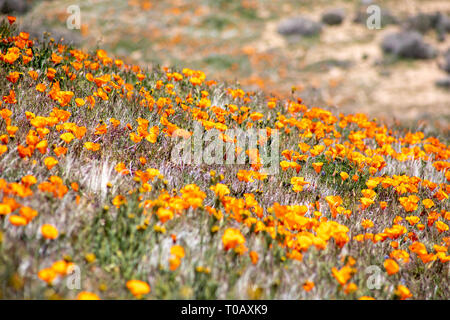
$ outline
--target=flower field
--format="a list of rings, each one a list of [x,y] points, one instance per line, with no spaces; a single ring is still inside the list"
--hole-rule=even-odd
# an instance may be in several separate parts
[[[39,43],[31,40],[28,33],[15,31],[15,17],[10,17],[0,25],[0,117],[0,297],[4,299],[414,299],[449,299],[450,150],[448,136],[437,137],[388,126],[363,114],[336,114],[324,109],[304,105],[294,89],[290,98],[283,100],[214,81],[198,70],[154,67],[150,70],[127,64],[100,49],[88,53],[59,43],[50,37]],[[178,139],[192,136],[194,125],[221,132],[220,138],[248,161],[244,164],[173,163],[171,155]],[[268,138],[258,140],[258,145],[266,145],[279,133],[279,169],[277,174],[263,173],[263,160],[256,149],[234,148],[234,141],[225,135],[227,129],[256,129],[264,129]]]

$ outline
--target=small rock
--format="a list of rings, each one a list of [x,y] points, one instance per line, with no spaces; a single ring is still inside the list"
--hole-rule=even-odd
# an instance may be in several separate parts
[[[450,89],[450,76],[447,77],[443,79],[437,80],[435,84],[436,84],[436,86],[444,88]]]
[[[345,17],[345,10],[341,9],[342,8],[338,8],[336,9],[331,9],[323,13],[322,16],[321,20],[324,24],[331,25],[340,25],[343,21]]]
[[[417,31],[421,33],[425,33],[430,30],[435,28],[437,24],[439,17],[437,13],[428,14],[424,13],[420,13],[416,15],[408,18],[405,23],[405,29],[409,30],[413,30]]]
[[[433,13],[421,13],[415,16],[409,17],[404,24],[404,29],[409,30],[414,30],[424,34],[425,33],[431,30],[436,30],[438,37],[439,41],[444,41],[446,33],[450,32],[450,19],[447,15],[440,12]]]
[[[438,20],[436,23],[436,31],[438,36],[438,40],[442,42],[444,41],[447,33],[450,33],[450,18],[448,15],[439,13]]]
[[[392,33],[386,36],[383,40],[381,45],[383,50],[388,53],[391,53],[399,57],[405,58],[418,59],[430,59],[436,57],[436,50],[428,44],[424,42],[421,34],[415,31],[404,31],[396,33]]]
[[[0,12],[4,14],[6,14],[17,13],[22,14],[27,12],[29,8],[29,4],[28,1],[24,0],[0,0]]]
[[[285,36],[295,35],[308,36],[314,36],[320,33],[322,29],[322,24],[309,19],[304,17],[298,16],[299,17],[290,18],[282,21],[278,26],[278,32]]]
[[[448,49],[444,56],[445,63],[443,67],[444,70],[448,73],[450,73],[450,49]]]

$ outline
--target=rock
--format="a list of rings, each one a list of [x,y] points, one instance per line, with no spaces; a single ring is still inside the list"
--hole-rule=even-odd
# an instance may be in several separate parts
[[[450,89],[450,76],[447,77],[443,79],[437,80],[435,84],[436,84],[436,86],[444,88]]]
[[[322,23],[329,25],[340,25],[343,21],[345,17],[345,10],[338,8],[336,9],[331,9],[323,13],[321,19]]]
[[[450,17],[447,15],[442,14],[441,17],[438,22],[437,29],[442,28],[442,30],[446,32],[446,33],[450,33]]]
[[[24,0],[0,0],[0,12],[4,14],[18,13],[21,14],[26,13],[30,7],[28,1]]]
[[[439,41],[444,41],[446,33],[450,32],[450,19],[447,15],[440,12],[436,12],[434,13],[421,13],[415,16],[410,17],[405,21],[404,25],[404,29],[409,30],[414,30],[424,34],[425,33],[431,30],[436,30],[438,37]]]
[[[290,18],[282,21],[278,26],[278,32],[285,36],[295,35],[308,36],[314,36],[320,33],[322,29],[322,24],[301,16],[297,16],[299,17]]]
[[[405,23],[405,29],[409,30],[413,30],[417,31],[421,33],[425,33],[430,30],[435,28],[437,24],[437,22],[439,18],[438,14],[434,13],[430,14],[423,13],[419,13],[419,14],[408,18]]]
[[[445,40],[446,34],[450,32],[450,18],[448,15],[439,13],[438,18],[436,24],[436,30],[438,38],[438,40],[442,42]]]
[[[428,44],[424,42],[421,34],[415,31],[404,31],[396,33],[392,33],[388,35],[383,39],[382,44],[382,48],[385,52],[390,53],[402,58],[421,59],[430,59],[435,57],[437,53],[435,49]]]
[[[443,68],[447,73],[450,73],[450,49],[448,50],[447,51],[444,56],[444,60],[445,62]]]
[[[380,10],[381,16],[381,27],[392,24],[399,24],[399,19],[391,13],[391,11],[387,9],[381,8],[381,12]],[[366,24],[368,19],[368,18],[372,15],[367,13],[367,10],[368,6],[364,6],[358,10],[353,21],[355,23],[359,23]]]

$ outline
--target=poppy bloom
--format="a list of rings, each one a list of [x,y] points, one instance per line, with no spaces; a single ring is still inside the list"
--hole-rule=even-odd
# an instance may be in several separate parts
[[[373,221],[372,221],[368,219],[364,219],[361,223],[361,224],[365,229],[372,228],[374,225]]]
[[[27,219],[21,216],[17,215],[10,215],[9,218],[10,223],[15,226],[23,226],[27,224],[28,223]]]
[[[128,289],[135,297],[140,298],[141,296],[149,293],[151,289],[149,285],[146,282],[138,280],[131,280],[127,281],[126,286]]]
[[[117,196],[113,198],[112,203],[116,208],[120,208],[121,205],[122,207],[122,205],[127,203],[127,202],[126,198],[122,195],[117,195]]]
[[[181,262],[181,259],[184,258],[185,254],[185,252],[183,247],[179,245],[173,245],[170,250],[171,256],[169,260],[170,270],[173,271],[177,269]]]
[[[374,200],[370,199],[371,198],[361,197],[360,199],[362,207],[363,210],[369,207],[370,205],[374,203]]]
[[[69,143],[76,137],[71,133],[65,133],[61,135],[60,136],[60,137],[64,142]]]
[[[52,225],[48,224],[44,224],[41,228],[41,233],[44,238],[52,240],[56,239],[58,235],[58,230]]]
[[[99,296],[93,293],[85,291],[83,291],[78,294],[76,299],[79,300],[101,300]]]
[[[12,72],[10,73],[6,76],[7,80],[14,84],[18,81],[20,74],[19,72]]]
[[[399,267],[396,261],[392,259],[386,259],[384,262],[384,266],[388,274],[388,275],[392,275],[397,273],[399,271]]]
[[[405,300],[411,297],[412,297],[412,295],[409,289],[406,287],[402,285],[399,285],[396,290],[395,293],[401,300]]]
[[[211,190],[215,192],[215,193],[220,199],[224,197],[226,195],[230,193],[230,191],[228,187],[224,184],[218,183],[217,185],[210,187]]]
[[[170,253],[176,257],[182,259],[180,258],[184,258],[185,254],[184,248],[183,247],[179,245],[176,245],[171,247]]]
[[[8,16],[7,19],[10,25],[11,25],[16,21],[16,17],[12,16]]]
[[[100,148],[100,144],[91,142],[86,142],[84,145],[84,146],[87,150],[94,151],[94,152],[99,150]]]
[[[316,163],[312,163],[312,165],[316,173],[320,173],[321,170],[323,166],[323,163],[321,162],[314,162]]]
[[[55,158],[51,157],[47,157],[44,159],[44,163],[46,167],[47,167],[49,171],[50,170],[57,164],[58,164],[58,162]]]
[[[174,215],[173,211],[160,207],[157,211],[157,215],[161,222],[164,223],[167,221],[172,219]]]
[[[348,266],[344,266],[339,270],[334,267],[332,269],[332,274],[342,287],[343,286],[344,286],[356,271],[355,269]]]
[[[310,281],[305,281],[305,282],[302,287],[303,287],[304,290],[308,292],[312,290],[315,286],[314,282]]]
[[[404,219],[406,220],[411,224],[409,225],[413,226],[419,222],[420,220],[420,218],[416,216],[409,216]]]
[[[171,256],[169,259],[169,267],[171,271],[172,271],[176,270],[179,266],[181,262],[181,259],[174,256]]]
[[[123,163],[118,163],[115,167],[115,172],[116,170],[119,174],[123,175],[127,175],[131,172],[125,167],[127,166]]]
[[[449,230],[449,226],[443,222],[441,221],[437,221],[435,224],[436,229],[441,233]]]
[[[355,292],[358,288],[358,286],[354,283],[348,283],[345,287],[344,291],[347,295],[348,294]]]
[[[222,240],[224,247],[225,250],[233,249],[244,244],[245,243],[245,239],[243,235],[241,233],[239,229],[233,228],[230,228],[226,229],[222,237]]]
[[[57,273],[51,268],[47,268],[40,270],[38,273],[38,277],[49,284],[51,284],[56,277],[57,277]]]
[[[341,172],[340,175],[341,179],[344,181],[349,177],[348,173],[344,172]]]
[[[80,98],[76,98],[75,101],[76,105],[79,107],[84,106],[86,102],[84,99]]]
[[[249,255],[252,262],[253,265],[254,263],[254,265],[258,262],[259,256],[258,258],[258,253],[254,251],[250,251]]]
[[[21,207],[19,211],[20,215],[26,219],[29,222],[35,218],[38,214],[38,212],[29,207],[24,206],[22,207]]]
[[[435,205],[433,201],[430,199],[424,199],[422,202],[422,204],[426,207],[424,208],[428,209],[434,206]]]
[[[291,180],[291,184],[293,185],[292,190],[296,192],[300,192],[302,191],[304,186],[309,184],[309,182],[304,181],[304,177],[292,177]]]

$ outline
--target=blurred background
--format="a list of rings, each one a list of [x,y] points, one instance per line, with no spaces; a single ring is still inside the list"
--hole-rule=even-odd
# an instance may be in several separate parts
[[[187,67],[204,71],[209,79],[237,82],[246,90],[263,90],[268,96],[289,97],[294,90],[308,106],[327,108],[335,112],[363,112],[388,122],[394,122],[418,130],[425,122],[448,137],[450,126],[450,0],[387,0],[383,1],[357,0],[172,0],[108,0],[62,1],[0,0],[0,10],[5,15],[17,15],[19,26],[35,37],[42,37],[43,31],[50,31],[55,39],[63,37],[66,41],[87,49],[101,48],[129,63],[139,64],[150,69],[160,66]],[[67,10],[72,4],[80,7],[80,28],[71,30],[65,25],[70,14]],[[367,20],[373,18],[366,10],[372,4],[381,9],[380,30],[367,27]]]

